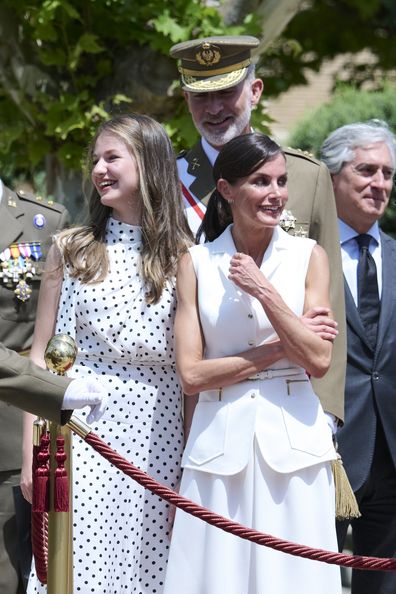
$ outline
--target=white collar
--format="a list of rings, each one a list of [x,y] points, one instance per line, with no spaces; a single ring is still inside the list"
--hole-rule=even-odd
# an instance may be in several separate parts
[[[339,228],[340,244],[342,245],[355,237],[359,234],[356,231],[342,220],[338,218]],[[370,235],[376,240],[377,244],[380,244],[380,238],[379,225],[377,220],[367,232]]]
[[[212,166],[213,166],[216,159],[220,151],[216,149],[211,145],[208,142],[203,136],[201,140],[202,147]]]
[[[213,166],[216,159],[219,153],[219,150],[215,148],[211,145],[208,142],[204,137],[201,137],[201,143],[202,147],[212,166]],[[254,131],[251,127],[249,132],[253,132]]]

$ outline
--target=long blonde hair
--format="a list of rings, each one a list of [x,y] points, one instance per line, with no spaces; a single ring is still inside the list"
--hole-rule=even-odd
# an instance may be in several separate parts
[[[180,183],[178,177],[175,155],[168,136],[160,124],[148,116],[137,114],[117,116],[103,123],[98,129],[88,148],[85,171],[85,182],[89,180],[93,165],[93,153],[97,138],[103,133],[111,134],[123,141],[136,160],[140,182],[140,191],[143,205],[141,223],[142,240],[141,263],[141,275],[147,289],[146,296],[147,303],[156,303],[160,298],[165,284],[175,276],[178,259],[194,241],[187,223],[183,208]],[[112,209],[102,204],[97,190],[92,188],[89,198],[89,221],[88,225],[63,232],[58,237],[58,244],[61,249],[65,263],[69,266],[71,276],[80,278],[83,283],[94,283],[102,281],[108,275],[109,267],[105,241],[107,223]]]

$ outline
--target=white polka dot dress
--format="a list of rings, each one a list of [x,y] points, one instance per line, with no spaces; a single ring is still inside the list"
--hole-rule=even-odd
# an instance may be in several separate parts
[[[104,416],[92,427],[94,432],[120,454],[160,482],[174,488],[179,480],[182,448],[181,389],[175,372],[173,326],[175,307],[175,288],[170,286],[164,289],[161,300],[155,305],[147,305],[139,276],[140,228],[109,219],[106,240],[111,272],[103,283],[87,285],[66,277],[62,289],[57,331],[71,334],[77,342],[79,354],[70,376],[97,375],[108,388],[110,403]],[[157,594],[162,593],[169,546],[168,505],[119,471],[77,437],[73,435],[73,510],[74,594]],[[47,591],[38,583],[34,570],[29,581],[28,593]],[[87,412],[79,411],[78,416],[83,419]]]

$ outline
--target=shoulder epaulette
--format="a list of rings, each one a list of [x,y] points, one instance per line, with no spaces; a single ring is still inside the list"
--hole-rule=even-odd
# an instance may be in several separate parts
[[[39,204],[44,207],[58,212],[62,212],[65,208],[60,204],[55,202],[51,199],[46,199],[39,195],[35,195],[25,191],[23,189],[19,189],[15,191],[20,199],[25,200]]]
[[[291,155],[311,161],[318,164],[321,162],[316,158],[314,154],[308,151],[303,150],[290,147],[283,148],[283,150],[286,155]]]

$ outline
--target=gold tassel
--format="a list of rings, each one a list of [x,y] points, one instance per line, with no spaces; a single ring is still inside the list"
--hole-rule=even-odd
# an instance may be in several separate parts
[[[334,479],[336,504],[336,518],[339,520],[357,518],[361,516],[355,495],[353,491],[346,473],[341,457],[337,451],[337,459],[331,461],[331,465]]]

